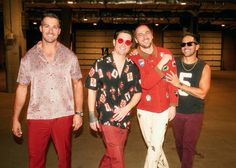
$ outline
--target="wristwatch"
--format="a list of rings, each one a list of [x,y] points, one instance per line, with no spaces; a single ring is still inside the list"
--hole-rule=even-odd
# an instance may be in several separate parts
[[[84,114],[83,113],[83,112],[75,112],[75,114],[81,116],[82,118]]]

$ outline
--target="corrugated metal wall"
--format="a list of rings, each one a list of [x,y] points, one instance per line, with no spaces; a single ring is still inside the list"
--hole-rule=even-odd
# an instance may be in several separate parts
[[[82,69],[89,69],[96,59],[100,58],[105,52],[109,52],[113,47],[112,41],[113,39],[113,34],[115,30],[78,30],[76,33],[76,47],[75,52],[78,57],[80,64]]]
[[[113,34],[115,30],[77,30],[76,35],[76,47],[75,52],[77,55],[82,69],[89,69],[96,59],[97,59],[107,52],[110,52],[113,47],[112,44]],[[212,70],[221,70],[222,41],[221,32],[207,32],[203,31],[205,32],[200,32],[200,36],[201,40],[200,49],[198,53],[199,58],[204,60],[211,66]],[[163,35],[163,47],[170,49],[174,56],[178,56],[182,55],[181,50],[179,45],[182,39],[182,31],[165,31]]]

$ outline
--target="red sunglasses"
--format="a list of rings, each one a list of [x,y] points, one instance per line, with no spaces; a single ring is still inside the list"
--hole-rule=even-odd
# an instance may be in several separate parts
[[[132,44],[131,40],[126,40],[125,42],[124,39],[120,38],[118,38],[117,41],[120,45],[121,44],[124,42],[126,44],[124,45],[130,46]]]

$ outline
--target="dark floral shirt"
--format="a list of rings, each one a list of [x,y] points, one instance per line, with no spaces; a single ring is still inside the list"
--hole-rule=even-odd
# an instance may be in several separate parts
[[[113,59],[113,57],[111,54],[101,58],[97,60],[91,68],[89,73],[86,79],[85,85],[88,89],[97,90],[96,105],[97,111],[99,114],[99,120],[102,124],[106,125],[110,125],[122,128],[129,128],[130,122],[130,111],[127,115],[123,120],[119,122],[112,119],[115,110],[122,107],[126,106],[130,101],[135,93],[141,93],[140,78],[140,74],[137,66],[128,58],[126,58],[125,64],[122,71],[120,77]]]

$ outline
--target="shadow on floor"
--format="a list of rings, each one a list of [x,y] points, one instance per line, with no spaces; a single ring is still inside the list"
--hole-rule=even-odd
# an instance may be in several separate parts
[[[203,127],[197,148],[197,153],[194,164],[194,168],[236,168],[236,162],[235,158],[236,154],[236,115],[235,101],[236,93],[236,72],[218,71],[214,71],[212,75],[212,87],[206,100],[205,115]],[[15,142],[11,134],[11,119],[14,94],[2,92],[0,94],[0,142],[0,162],[2,168],[27,168],[27,135],[25,115],[25,109],[22,116],[22,124],[24,135],[22,140],[18,143]],[[72,168],[96,168],[104,151],[104,146],[99,136],[96,137],[91,135],[88,126],[88,115],[85,114],[83,130],[79,136],[73,135],[72,160]],[[131,129],[125,149],[126,168],[142,168],[143,166],[146,152],[146,148],[141,135],[138,124],[137,119],[134,114]],[[164,149],[171,168],[178,168],[180,167],[178,158],[176,152],[171,127],[167,131],[164,145]],[[47,157],[46,168],[57,168],[57,159],[52,143],[50,145]],[[87,113],[87,94],[85,89],[84,113]],[[3,78],[1,77],[0,87],[2,87]],[[86,72],[84,72],[84,76],[86,76]]]

